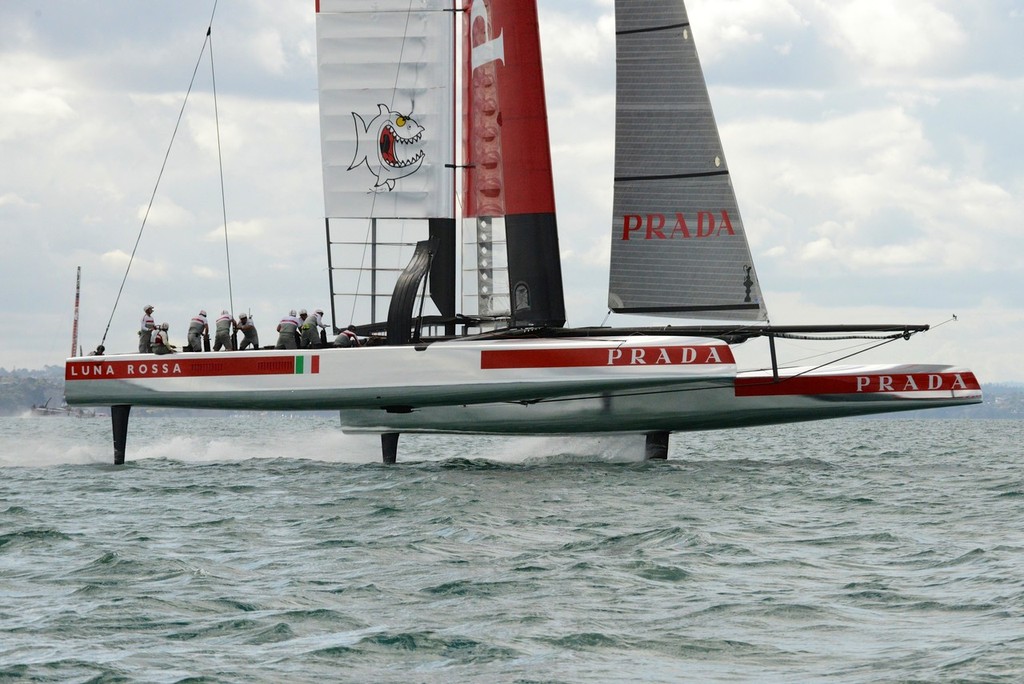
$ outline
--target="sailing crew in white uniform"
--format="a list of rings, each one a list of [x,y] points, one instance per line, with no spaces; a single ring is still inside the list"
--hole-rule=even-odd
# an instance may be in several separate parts
[[[173,345],[170,344],[168,331],[170,326],[166,322],[162,324],[152,332],[151,345],[153,353],[160,355],[174,353]]]
[[[232,326],[236,325],[234,320],[227,310],[222,310],[221,314],[216,321],[215,336],[213,351],[219,351],[222,349],[229,352],[232,348]]]
[[[300,309],[298,316],[300,321],[297,330],[297,343],[299,347],[306,347],[302,336],[303,329],[306,324],[309,315],[305,309]]]
[[[144,314],[140,322],[139,339],[138,349],[140,353],[151,353],[151,342],[152,334],[156,328],[156,324],[152,315],[154,308],[151,304],[144,307]]]
[[[277,327],[279,335],[275,349],[294,349],[298,347],[297,340],[297,331],[302,322],[296,315],[295,310],[291,310],[287,316],[281,319]]]
[[[337,335],[333,343],[333,347],[340,347],[344,348],[351,347],[358,347],[360,343],[357,335],[351,324]]]
[[[199,314],[191,319],[187,336],[188,346],[191,351],[198,352],[203,350],[203,336],[208,333],[208,328],[207,315],[205,310],[200,310]]]
[[[320,309],[316,309],[313,314],[308,316],[301,327],[301,335],[300,346],[303,348],[319,348],[321,345],[321,335],[320,331],[325,327],[322,321],[323,311]]]
[[[259,349],[258,333],[252,319],[245,313],[239,314],[239,321],[236,327],[237,330],[243,333],[243,338],[239,345],[239,350],[244,350],[251,345],[255,349]]]

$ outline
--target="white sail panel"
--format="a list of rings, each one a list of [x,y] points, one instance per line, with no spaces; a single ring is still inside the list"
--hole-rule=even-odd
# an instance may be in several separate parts
[[[444,166],[454,163],[454,34],[454,21],[448,0],[319,0],[317,18],[318,70],[325,209],[327,217],[437,218],[453,216],[453,170]]]
[[[735,320],[767,320],[766,312],[706,86],[682,0],[620,0],[616,3],[617,67],[616,150],[609,307],[619,312],[692,318]]]

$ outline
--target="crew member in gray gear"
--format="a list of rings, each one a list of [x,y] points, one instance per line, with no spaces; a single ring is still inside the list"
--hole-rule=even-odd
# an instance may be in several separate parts
[[[203,335],[208,334],[208,325],[205,310],[201,310],[198,315],[191,319],[187,335],[188,346],[191,351],[198,352],[203,351]]]
[[[295,311],[291,310],[288,315],[281,320],[277,327],[279,333],[279,337],[275,349],[293,349],[297,348],[297,334],[298,328],[303,322],[295,316]]]
[[[322,322],[323,311],[318,309],[313,314],[306,317],[300,329],[300,346],[303,348],[319,348],[321,345],[321,336],[320,331],[324,326]]]
[[[227,310],[222,310],[221,314],[216,321],[215,339],[213,351],[219,351],[222,349],[229,351],[232,349],[232,339],[231,330],[235,322]]]
[[[258,333],[252,319],[245,313],[240,313],[239,320],[236,329],[243,333],[243,338],[239,345],[239,350],[244,350],[251,345],[255,349],[259,349]]]
[[[160,355],[174,353],[174,347],[170,344],[168,331],[170,326],[167,323],[163,323],[152,332],[151,345],[153,353]]]
[[[242,342],[239,343],[239,351],[251,347],[254,349],[259,349],[259,335],[256,331],[256,326],[248,313],[239,313],[239,325],[233,328],[242,333]]]
[[[144,309],[144,315],[141,320],[140,324],[138,349],[140,353],[151,353],[151,342],[152,334],[156,328],[156,324],[152,315],[154,308],[152,305],[147,305]]]

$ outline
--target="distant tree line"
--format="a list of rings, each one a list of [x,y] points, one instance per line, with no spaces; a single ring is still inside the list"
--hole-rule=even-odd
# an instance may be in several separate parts
[[[20,415],[28,411],[34,406],[39,406],[49,401],[49,406],[58,407],[63,403],[64,391],[63,372],[57,378],[40,371],[16,371],[10,372],[0,369],[0,416]]]

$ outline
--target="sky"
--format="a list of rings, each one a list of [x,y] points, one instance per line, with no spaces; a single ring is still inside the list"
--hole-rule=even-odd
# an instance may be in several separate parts
[[[178,342],[197,309],[251,311],[266,341],[289,308],[329,308],[316,84],[313,0],[218,0],[212,34],[225,199],[223,204],[208,52],[154,196],[174,126],[201,49],[215,0],[4,0],[0,5],[0,240],[0,368],[59,366],[70,351],[76,267],[82,266],[80,344],[87,353],[105,336],[108,352],[133,351],[143,305],[152,304]],[[772,324],[877,323],[931,324],[933,330],[862,357],[869,361],[948,363],[971,368],[983,382],[1024,382],[1024,306],[1024,2],[1011,0],[688,0],[687,7]],[[650,322],[606,313],[614,130],[614,18],[612,0],[538,0],[567,307],[570,325],[632,325]],[[804,360],[816,352],[799,343],[788,343],[782,361]],[[154,204],[135,248],[151,196]],[[133,266],[120,289],[132,250]]]

